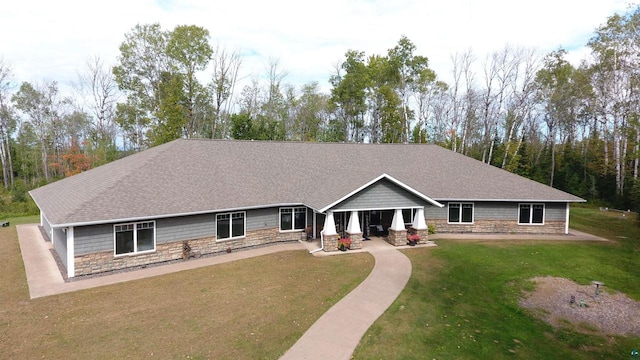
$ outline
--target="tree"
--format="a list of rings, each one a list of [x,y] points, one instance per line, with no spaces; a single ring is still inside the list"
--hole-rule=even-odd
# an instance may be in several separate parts
[[[2,165],[2,169],[4,188],[8,189],[13,186],[14,182],[13,171],[13,167],[11,153],[11,134],[14,130],[16,125],[15,115],[10,105],[9,92],[12,86],[13,78],[11,67],[0,56],[0,161]]]
[[[347,142],[353,139],[357,141],[357,130],[363,127],[364,123],[363,118],[367,109],[365,88],[366,89],[370,80],[367,67],[364,61],[364,52],[359,51],[349,50],[345,55],[345,59],[336,70],[336,73],[330,77],[330,82],[333,87],[331,91],[331,100],[335,107],[338,116],[337,120],[342,132],[342,140]],[[374,123],[370,125],[371,131],[371,142],[378,142],[379,138],[378,133],[380,124]]]
[[[87,107],[91,114],[91,129],[89,137],[92,147],[97,153],[96,164],[102,164],[115,159],[107,154],[114,153],[116,140],[115,118],[116,114],[116,104],[118,100],[118,91],[114,76],[106,67],[101,59],[97,56],[87,60],[85,71],[78,75],[77,91],[83,100],[84,105]]]
[[[213,102],[213,115],[211,118],[211,138],[218,138],[222,137],[218,131],[219,124],[222,124],[224,129],[225,117],[231,113],[232,97],[235,89],[242,60],[238,52],[233,52],[229,53],[225,48],[218,46],[215,50],[211,60],[213,68],[211,81],[208,86]]]
[[[197,81],[196,72],[205,70],[212,56],[213,51],[209,43],[209,32],[204,28],[192,25],[184,25],[182,26],[176,26],[172,32],[168,34],[167,50],[167,54],[172,60],[178,74],[180,74],[182,88],[185,112],[183,116],[187,117],[185,133],[186,137],[192,137],[196,136],[197,130],[202,128],[201,124],[204,120],[203,112],[198,108],[199,102],[198,100],[206,89]],[[174,85],[177,85],[177,78],[174,78]]]
[[[41,162],[44,178],[48,182],[50,177],[49,162],[50,149],[60,149],[56,146],[61,139],[59,134],[61,117],[59,111],[61,106],[61,102],[58,97],[58,87],[56,82],[49,82],[39,86],[35,87],[28,82],[24,82],[17,93],[13,95],[12,99],[16,108],[26,114],[33,129],[38,139],[41,152]]]

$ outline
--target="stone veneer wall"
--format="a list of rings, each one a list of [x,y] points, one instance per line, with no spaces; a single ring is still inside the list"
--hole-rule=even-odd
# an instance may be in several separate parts
[[[391,229],[388,230],[387,242],[395,246],[406,245],[407,243],[407,232],[406,230],[402,230],[398,231]]]
[[[519,225],[517,221],[509,220],[478,220],[473,224],[448,224],[446,219],[429,219],[428,224],[434,224],[437,233],[503,233],[526,234],[564,234],[565,229],[565,225],[564,221],[548,221],[543,225]]]
[[[75,256],[75,276],[87,275],[164,262],[182,259],[183,240],[174,242],[156,245],[156,251],[151,253],[135,255],[114,256],[113,251],[103,252]],[[300,240],[303,236],[301,232],[281,232],[276,228],[251,231],[247,231],[246,237],[240,239],[217,241],[215,236],[201,239],[187,240],[192,252],[198,256],[216,253],[224,252],[228,249],[232,250],[274,243]]]

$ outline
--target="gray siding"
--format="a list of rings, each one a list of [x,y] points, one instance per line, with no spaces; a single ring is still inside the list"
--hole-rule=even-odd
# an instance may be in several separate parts
[[[41,215],[41,225],[44,231],[49,239],[50,241],[51,235],[51,228],[50,224],[46,218],[46,216],[43,212]]]
[[[545,203],[545,221],[564,221],[566,218],[566,203]]]
[[[519,202],[477,202],[461,201],[464,203],[474,203],[474,220],[518,220]],[[565,218],[566,203],[545,203],[545,221],[563,221]],[[425,206],[425,219],[447,219],[448,215],[448,202],[440,202],[445,205],[443,208],[432,206]],[[450,201],[454,203],[457,201]]]
[[[51,239],[55,250],[63,265],[67,268],[67,244],[66,233],[59,228],[55,228],[57,229],[53,229],[53,238]]]
[[[425,201],[415,195],[386,179],[382,179],[345,200],[333,207],[332,209],[337,211],[344,210],[386,209],[401,208],[420,207],[425,205]]]
[[[156,220],[156,243],[160,244],[177,241],[210,237],[215,235],[215,214],[203,214],[201,215],[196,215],[162,219]]]
[[[156,244],[210,237],[215,236],[215,214],[202,214],[156,220]],[[89,226],[75,227],[75,255],[81,255],[105,251],[113,251],[114,241],[114,224],[103,224]],[[278,208],[267,208],[246,211],[246,231],[278,227]],[[308,215],[308,223],[312,219]]]
[[[107,251],[113,251],[114,241],[113,224],[102,224],[98,225],[77,227],[74,228],[74,234],[75,256],[98,252]]]
[[[260,209],[248,210],[246,213],[246,230],[248,231],[264,229],[271,228],[275,228],[279,226],[279,208],[266,208],[264,209]]]

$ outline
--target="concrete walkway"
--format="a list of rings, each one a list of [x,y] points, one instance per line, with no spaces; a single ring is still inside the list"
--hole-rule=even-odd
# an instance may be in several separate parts
[[[244,259],[289,250],[304,250],[305,246],[298,242],[278,244],[252,249],[237,251],[231,253],[157,266],[131,271],[121,272],[109,275],[100,276],[68,282],[65,282],[50,251],[52,244],[43,239],[37,224],[17,225],[16,226],[31,299],[118,283],[146,278],[186,270]]]
[[[392,303],[404,288],[411,274],[412,268],[409,259],[394,247],[380,239],[373,239],[364,244],[366,250],[374,256],[375,264],[371,273],[358,287],[348,294],[316,321],[294,345],[291,349],[284,354],[281,360],[321,359],[349,359],[364,334],[373,323]]]

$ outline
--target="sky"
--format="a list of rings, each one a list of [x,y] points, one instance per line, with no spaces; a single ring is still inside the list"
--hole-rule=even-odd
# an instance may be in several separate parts
[[[416,55],[427,56],[430,66],[442,80],[450,79],[452,55],[471,50],[480,64],[490,53],[502,50],[505,46],[534,48],[544,54],[561,47],[569,50],[569,59],[576,64],[589,53],[586,44],[596,29],[615,13],[624,13],[629,7],[629,0],[548,0],[526,1],[500,0],[325,0],[321,1],[257,0],[112,0],[108,1],[74,0],[20,0],[6,2],[0,9],[0,57],[12,67],[16,84],[23,82],[57,81],[62,89],[77,81],[78,73],[86,70],[86,62],[97,55],[108,65],[117,65],[118,47],[136,24],[160,23],[163,29],[171,30],[178,25],[198,25],[210,31],[212,45],[241,52],[243,59],[241,75],[245,82],[264,76],[270,59],[277,59],[281,68],[287,75],[282,82],[298,86],[316,81],[324,91],[329,89],[328,79],[348,50],[360,50],[369,55],[384,55],[404,35],[416,45]]]

